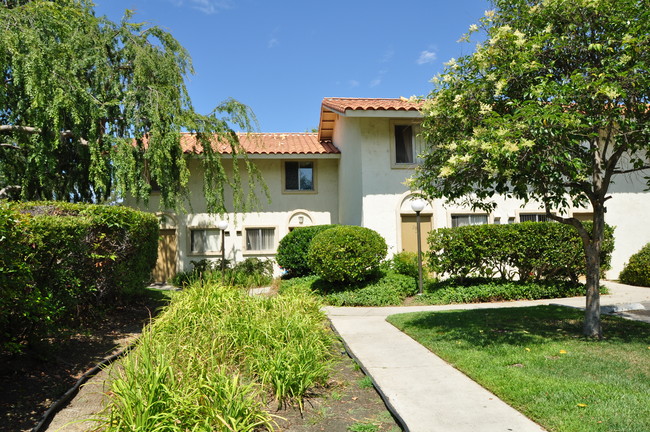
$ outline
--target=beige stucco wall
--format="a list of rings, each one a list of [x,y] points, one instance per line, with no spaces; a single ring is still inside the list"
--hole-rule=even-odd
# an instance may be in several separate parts
[[[299,226],[338,223],[338,155],[322,157],[292,157],[291,160],[309,160],[315,162],[315,177],[316,191],[299,193],[283,192],[282,173],[284,157],[251,158],[259,170],[269,191],[270,203],[260,189],[256,191],[260,200],[259,207],[245,214],[232,212],[221,215],[208,214],[203,196],[202,168],[199,161],[195,159],[190,161],[189,166],[191,174],[189,185],[190,201],[184,204],[184,211],[175,212],[159,208],[159,198],[154,192],[148,205],[127,200],[127,204],[149,211],[170,214],[175,222],[178,254],[178,271],[192,269],[191,261],[205,258],[215,260],[221,257],[221,253],[195,254],[190,253],[190,230],[194,228],[217,228],[219,222],[224,219],[229,222],[225,244],[226,258],[238,262],[248,257],[274,258],[275,249],[267,253],[254,253],[245,251],[245,228],[275,228],[275,248],[281,238],[285,236],[291,228]],[[226,208],[233,209],[232,192],[226,194]],[[225,165],[229,175],[232,171],[232,167],[227,161]],[[244,185],[248,184],[246,174],[241,180]],[[280,270],[276,266],[276,274]]]
[[[341,223],[361,225],[374,229],[386,239],[390,255],[402,251],[401,236],[401,214],[414,214],[410,208],[410,193],[404,181],[414,173],[412,169],[398,168],[391,164],[392,124],[406,120],[371,117],[341,117],[337,121],[334,142],[342,150],[339,200]],[[644,216],[650,213],[650,194],[644,191],[644,180],[638,175],[619,178],[612,188],[605,221],[615,227],[615,248],[612,258],[612,268],[606,275],[610,278],[616,278],[630,256],[650,241],[650,223],[645,223]],[[496,196],[497,209],[487,216],[489,223],[519,222],[521,213],[544,213],[543,206],[535,202],[524,203],[520,201]],[[432,214],[433,228],[450,227],[452,214],[474,213],[471,209],[448,204],[443,200],[434,200],[423,210],[422,214]],[[566,215],[591,211],[583,208],[569,208]]]

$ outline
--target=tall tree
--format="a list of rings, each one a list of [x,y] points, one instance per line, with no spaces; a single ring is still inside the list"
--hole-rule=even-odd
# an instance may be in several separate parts
[[[434,79],[435,87],[423,104],[424,134],[430,145],[412,183],[431,197],[441,197],[468,202],[476,208],[493,209],[495,194],[544,203],[549,218],[575,227],[582,238],[587,266],[585,335],[601,338],[599,286],[600,254],[609,189],[617,176],[649,169],[650,120],[650,10],[645,0],[493,0],[494,10],[488,11],[478,24],[472,25],[466,39],[473,33],[482,31],[485,38],[471,54],[447,63],[444,73]],[[588,228],[577,219],[564,216],[570,204],[577,206],[592,205],[594,227]]]
[[[103,201],[115,193],[147,200],[153,184],[160,188],[163,207],[174,207],[186,197],[188,176],[187,161],[180,145],[182,131],[195,133],[203,149],[203,161],[206,185],[204,189],[209,212],[225,212],[224,195],[229,186],[234,191],[235,202],[244,208],[254,200],[252,192],[263,179],[241,150],[234,128],[251,131],[255,125],[254,117],[247,107],[233,100],[222,103],[209,115],[194,112],[185,84],[185,77],[193,71],[189,54],[170,34],[157,27],[132,22],[130,11],[119,24],[95,15],[91,0],[14,0],[0,2],[0,191],[0,195],[16,199],[51,199],[77,201]],[[220,155],[213,145],[216,138],[232,148],[233,172],[227,175]],[[242,186],[238,160],[244,163],[251,186],[245,192]]]

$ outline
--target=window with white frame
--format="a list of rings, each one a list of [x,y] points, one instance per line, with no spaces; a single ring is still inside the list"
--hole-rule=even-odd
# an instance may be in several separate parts
[[[275,228],[245,228],[245,233],[246,251],[271,251],[275,249]]]
[[[202,228],[200,229],[190,229],[190,252],[196,254],[207,253],[220,252],[221,248],[221,230],[217,228]]]
[[[285,191],[315,191],[314,178],[314,162],[310,161],[285,161],[284,164],[285,186]]]
[[[548,217],[547,219],[546,213],[529,213],[527,214],[520,214],[519,216],[520,222],[544,222],[548,221]]]
[[[415,152],[415,135],[413,125],[394,125],[394,146],[395,164],[414,164],[416,155]]]
[[[456,227],[472,225],[479,225],[488,223],[488,216],[485,214],[453,214],[451,217],[452,227]]]

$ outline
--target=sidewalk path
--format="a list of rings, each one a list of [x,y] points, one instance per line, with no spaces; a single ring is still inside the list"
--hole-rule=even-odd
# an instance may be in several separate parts
[[[352,355],[356,358],[373,381],[387,403],[410,432],[512,432],[544,431],[541,427],[506,404],[494,395],[385,321],[386,317],[393,314],[409,312],[510,307],[525,307],[549,304],[559,304],[575,307],[585,307],[585,296],[577,298],[438,306],[388,307],[325,307],[334,328],[341,335]],[[601,305],[629,305],[650,302],[650,288],[634,287],[607,281],[603,283],[610,289],[611,295],[601,296]]]

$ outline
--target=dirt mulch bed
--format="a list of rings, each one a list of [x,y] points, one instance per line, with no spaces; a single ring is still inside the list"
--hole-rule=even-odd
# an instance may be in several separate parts
[[[43,346],[19,356],[0,358],[0,388],[5,389],[0,394],[0,432],[30,431],[40,420],[44,412],[84,374],[104,358],[118,351],[132,341],[155,313],[160,304],[153,301],[139,305],[117,308],[79,331],[70,332],[59,338],[50,340]],[[288,432],[328,431],[335,432],[359,431],[370,432],[396,432],[402,430],[387,409],[382,400],[358,366],[345,352],[343,345],[339,343],[336,348],[337,352],[334,370],[327,385],[314,390],[305,400],[303,413],[296,407],[284,407],[278,411],[275,406],[269,406],[269,411],[277,417],[278,430]]]
[[[81,376],[104,358],[124,347],[140,333],[142,328],[156,312],[161,303],[151,300],[140,304],[117,307],[89,322],[80,329],[70,330],[58,337],[49,339],[20,355],[0,356],[0,388],[4,390],[0,394],[0,432],[31,431],[51,404],[72,387]]]

